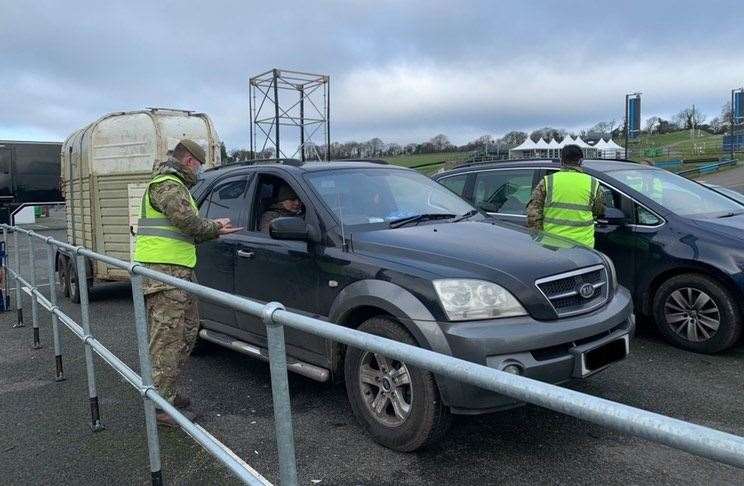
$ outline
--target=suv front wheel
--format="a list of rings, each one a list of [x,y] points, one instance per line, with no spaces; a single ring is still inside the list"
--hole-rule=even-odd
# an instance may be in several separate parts
[[[409,452],[435,442],[444,436],[449,426],[450,418],[448,410],[441,402],[434,377],[430,372],[413,367],[403,362],[388,358],[380,354],[349,347],[347,351],[345,361],[345,379],[348,397],[355,415],[367,431],[379,443],[394,450]],[[364,322],[358,330],[416,346],[416,341],[401,324],[387,317],[376,317]]]

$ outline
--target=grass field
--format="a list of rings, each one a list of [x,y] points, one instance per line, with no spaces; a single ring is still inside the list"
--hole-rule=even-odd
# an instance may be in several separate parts
[[[629,159],[638,160],[649,158],[654,161],[677,159],[685,160],[687,169],[693,167],[698,163],[728,155],[722,152],[722,135],[715,135],[702,131],[696,132],[696,137],[692,138],[689,129],[664,134],[642,135],[639,139],[631,141],[629,145]],[[431,164],[417,170],[429,176],[444,166],[444,162],[464,160],[470,156],[472,152],[444,152],[429,154],[403,155],[384,158],[388,163],[408,167],[413,167],[427,164]],[[660,153],[648,156],[646,150],[661,149]],[[622,143],[622,139],[615,142]]]
[[[629,159],[639,159],[647,157],[653,160],[660,160],[677,159],[690,160],[710,158],[715,158],[725,155],[722,151],[722,135],[715,135],[702,131],[697,131],[695,138],[691,137],[690,130],[684,130],[670,133],[651,135],[644,135],[638,140],[630,141],[629,146]],[[645,152],[659,147],[662,153],[648,157]]]
[[[471,152],[440,152],[442,153],[423,154],[403,155],[392,157],[388,157],[384,159],[387,163],[408,167],[447,161],[459,160],[463,160],[469,156]]]

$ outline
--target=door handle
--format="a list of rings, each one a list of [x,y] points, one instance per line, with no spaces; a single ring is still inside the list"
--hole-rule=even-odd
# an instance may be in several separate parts
[[[237,253],[238,256],[244,258],[253,258],[256,252],[252,251],[238,250]]]

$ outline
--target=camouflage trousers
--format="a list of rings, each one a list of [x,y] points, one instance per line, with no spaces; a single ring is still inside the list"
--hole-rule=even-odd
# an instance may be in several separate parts
[[[185,291],[157,282],[146,279],[144,284],[145,300],[148,315],[149,331],[149,350],[152,366],[152,374],[154,385],[163,397],[172,402],[176,394],[176,383],[184,368],[196,341],[199,327],[198,311],[196,299]],[[151,268],[187,280],[194,281],[192,269],[169,265],[147,265]]]

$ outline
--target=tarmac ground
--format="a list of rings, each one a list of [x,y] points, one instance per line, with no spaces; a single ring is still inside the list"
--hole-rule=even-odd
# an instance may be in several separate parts
[[[411,454],[396,453],[375,444],[355,422],[343,386],[323,385],[290,373],[290,388],[300,484],[341,485],[446,484],[744,484],[744,471],[531,405],[500,414],[455,418],[449,437],[436,446]],[[16,312],[0,313],[0,468],[3,484],[149,484],[150,480],[142,401],[136,392],[102,360],[95,357],[96,377],[104,431],[91,433],[83,349],[81,342],[62,326],[65,382],[54,382],[54,357],[49,313],[39,306],[38,319],[43,349],[33,350],[30,299],[23,297],[25,328],[13,328]],[[629,358],[584,382],[568,385],[582,392],[744,436],[743,344],[715,356],[689,353],[662,342],[648,323],[641,323]],[[201,415],[197,421],[271,482],[279,482],[268,364],[206,343],[191,357],[181,385]],[[91,293],[91,325],[95,336],[136,371],[138,366],[129,283],[96,284]],[[239,484],[228,471],[180,430],[159,429],[165,484]],[[38,243],[33,258],[38,283],[46,283],[45,249]],[[58,239],[66,238],[61,226],[50,222],[37,229]],[[25,237],[19,238],[24,275],[29,275],[31,266]],[[725,185],[740,180],[744,189],[744,169],[726,171]],[[67,314],[79,321],[79,308],[58,296]]]

